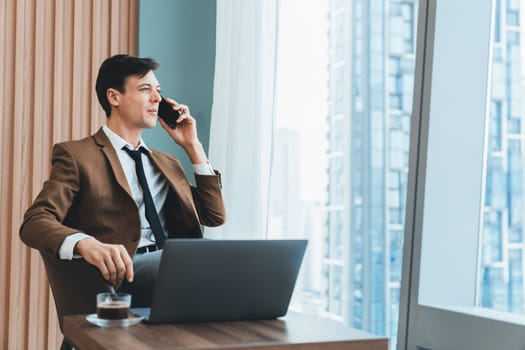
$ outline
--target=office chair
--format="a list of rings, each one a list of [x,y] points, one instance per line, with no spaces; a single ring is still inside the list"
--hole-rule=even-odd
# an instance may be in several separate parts
[[[60,329],[63,334],[63,318],[66,315],[83,314],[88,314],[96,312],[96,294],[107,290],[106,283],[97,269],[88,263],[84,259],[62,260],[50,256],[41,252],[41,256],[44,263],[49,283],[51,287],[55,303]],[[64,337],[60,350],[72,350],[74,345]]]

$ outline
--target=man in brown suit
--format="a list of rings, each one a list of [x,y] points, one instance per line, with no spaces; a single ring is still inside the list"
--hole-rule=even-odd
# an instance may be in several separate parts
[[[100,67],[96,84],[97,96],[107,115],[107,123],[94,134],[81,140],[56,144],[53,149],[51,174],[31,207],[27,210],[20,231],[20,238],[28,245],[44,253],[62,259],[82,258],[98,268],[104,278],[116,286],[125,278],[129,287],[152,279],[147,276],[139,275],[141,256],[145,262],[148,254],[155,254],[157,263],[160,249],[157,238],[171,237],[184,238],[202,238],[201,225],[216,226],[224,223],[226,214],[221,192],[220,174],[211,168],[196,132],[196,123],[187,106],[168,99],[173,109],[180,112],[176,128],[172,129],[160,118],[160,123],[174,141],[184,149],[194,166],[196,186],[190,185],[178,160],[174,156],[148,149],[141,137],[142,130],[156,126],[160,94],[160,86],[153,71],[159,66],[153,59],[117,55],[107,59]],[[137,160],[131,154],[134,149],[139,156],[143,170],[160,225],[155,226],[148,215],[146,192],[140,179]]]

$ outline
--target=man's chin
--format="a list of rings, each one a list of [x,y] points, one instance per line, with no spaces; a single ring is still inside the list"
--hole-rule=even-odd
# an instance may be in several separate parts
[[[153,119],[155,120],[149,120],[145,122],[143,128],[146,129],[151,129],[156,127],[157,123],[157,118]]]

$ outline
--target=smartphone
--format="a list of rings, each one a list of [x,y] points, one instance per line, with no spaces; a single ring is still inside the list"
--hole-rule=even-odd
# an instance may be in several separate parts
[[[170,128],[175,129],[177,124],[176,121],[180,115],[179,111],[173,110],[173,105],[171,104],[167,101],[161,96],[162,98],[159,104],[158,109],[158,116],[166,122]]]

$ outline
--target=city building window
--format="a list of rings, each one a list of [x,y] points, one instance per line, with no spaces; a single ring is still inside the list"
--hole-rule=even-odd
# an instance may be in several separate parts
[[[309,2],[287,0],[280,3],[278,68],[279,81],[292,80],[277,87],[277,105],[274,166],[270,204],[271,237],[303,237],[310,240],[305,260],[292,301],[293,308],[338,320],[363,330],[390,337],[392,350],[396,346],[406,203],[410,130],[415,60],[417,0],[391,0],[365,1],[337,0]],[[294,228],[282,218],[285,212],[294,214],[299,224]],[[308,105],[310,113],[300,113],[301,105]],[[298,184],[287,189],[283,184],[291,182]],[[286,151],[287,159],[280,155]],[[287,161],[287,165],[275,163]],[[295,210],[285,206],[297,206]],[[301,16],[296,16],[300,7]]]
[[[494,63],[492,78],[491,103],[488,128],[489,140],[486,154],[487,162],[485,198],[485,205],[483,209],[482,254],[480,270],[483,277],[480,283],[480,306],[505,311],[522,313],[524,309],[523,296],[515,295],[517,291],[521,292],[523,288],[521,269],[513,269],[513,261],[509,253],[521,254],[521,250],[516,250],[511,244],[522,245],[523,198],[522,184],[525,179],[523,175],[524,158],[520,126],[522,115],[521,108],[522,100],[521,81],[523,77],[520,50],[520,33],[514,29],[519,23],[519,2],[508,0],[499,0],[497,5],[504,5],[507,9],[507,22],[498,19],[494,22],[501,27],[493,29],[504,34],[500,40],[502,46],[507,47],[508,55],[502,60],[502,64]],[[504,121],[503,110],[509,111],[509,119]],[[495,56],[499,49],[494,41]],[[513,296],[503,300],[503,295]],[[498,17],[502,12],[496,11]],[[497,83],[504,80],[505,84]],[[517,139],[514,135],[521,135]],[[509,124],[504,128],[505,122]],[[519,290],[515,285],[520,285]]]

